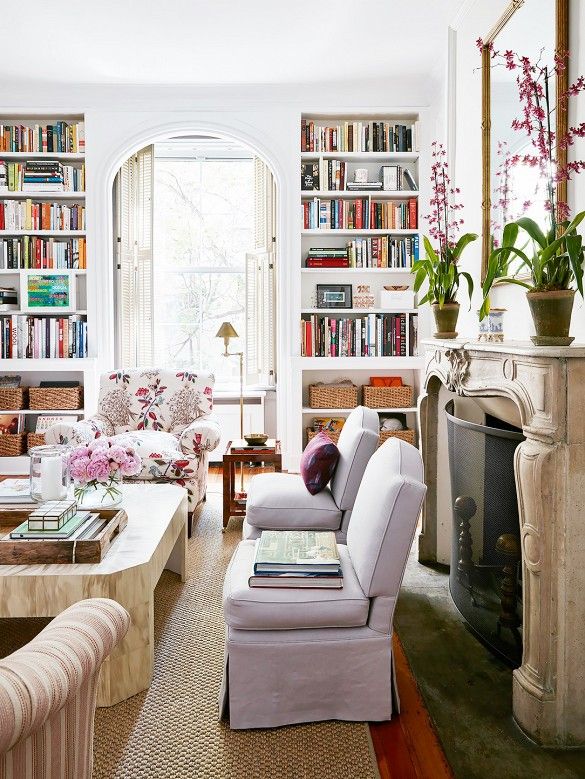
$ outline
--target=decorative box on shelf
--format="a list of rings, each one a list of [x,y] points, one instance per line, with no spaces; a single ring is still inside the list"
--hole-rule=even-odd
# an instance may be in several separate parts
[[[390,309],[394,308],[405,309],[415,309],[415,292],[411,289],[390,289],[385,286],[380,292],[380,307],[384,309]]]
[[[358,404],[358,387],[351,385],[325,385],[313,384],[309,386],[309,406],[312,408],[355,408]]]
[[[27,387],[0,387],[0,408],[8,410],[18,410],[26,408],[27,394]]]
[[[73,410],[82,408],[83,402],[83,388],[78,386],[76,387],[29,387],[29,408],[36,410]]]
[[[383,444],[387,440],[392,437],[395,437],[403,440],[413,445],[415,444],[415,431],[412,429],[406,428],[401,430],[381,430],[380,433],[379,446]]]
[[[31,449],[37,446],[43,446],[46,442],[44,433],[31,433],[33,432],[27,434],[27,450],[30,452]]]
[[[26,450],[26,434],[22,433],[16,434],[0,434],[0,457],[14,457],[22,455]]]
[[[365,385],[362,387],[363,395],[363,405],[373,409],[380,408],[404,408],[412,406],[413,400],[413,387],[408,385],[396,386],[375,386]]]

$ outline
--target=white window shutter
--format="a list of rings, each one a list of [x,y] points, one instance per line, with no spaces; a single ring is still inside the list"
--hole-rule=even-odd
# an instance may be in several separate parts
[[[269,169],[261,159],[255,157],[254,168],[255,181],[254,214],[254,231],[255,251],[246,254],[246,374],[248,383],[272,384],[275,382],[275,329],[276,322],[275,299],[275,232],[274,228],[275,190],[273,178]]]
[[[153,238],[152,234],[153,212],[153,147],[149,146],[134,155],[123,164],[116,178],[117,209],[117,235],[118,299],[117,303],[118,339],[118,364],[124,367],[149,366],[153,360],[153,318],[152,314],[153,298],[152,290]]]

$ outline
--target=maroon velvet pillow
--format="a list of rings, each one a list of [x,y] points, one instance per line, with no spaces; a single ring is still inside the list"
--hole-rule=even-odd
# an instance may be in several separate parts
[[[337,447],[325,433],[320,432],[309,442],[302,455],[301,459],[300,472],[306,487],[310,494],[315,495],[326,487],[332,477],[339,458],[339,451]]]

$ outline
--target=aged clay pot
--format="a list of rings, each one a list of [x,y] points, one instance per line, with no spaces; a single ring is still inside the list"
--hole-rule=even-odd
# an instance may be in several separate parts
[[[555,290],[542,292],[527,292],[527,297],[536,332],[536,336],[530,337],[534,344],[544,346],[549,345],[558,346],[569,345],[574,339],[569,333],[575,290]]]
[[[436,330],[433,337],[443,339],[451,339],[456,337],[457,333],[455,330],[459,313],[459,303],[445,303],[441,308],[438,303],[431,304],[435,320]]]

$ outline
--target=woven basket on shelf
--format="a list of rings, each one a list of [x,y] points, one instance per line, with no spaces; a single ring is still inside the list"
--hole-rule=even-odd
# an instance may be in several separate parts
[[[363,405],[372,408],[404,408],[412,406],[413,398],[413,387],[406,385],[398,387],[376,387],[368,385],[363,385]]]
[[[316,409],[321,408],[355,408],[358,404],[358,386],[309,385],[309,406]]]
[[[0,457],[11,457],[18,456],[24,453],[26,449],[26,434],[23,433],[19,434],[0,434]]]
[[[37,446],[45,445],[45,437],[44,433],[28,433],[27,438],[27,447],[28,451]]]
[[[318,434],[318,432],[323,432],[330,438],[333,443],[337,444],[340,436],[340,431],[335,432],[323,431],[315,431],[307,427],[307,436],[308,442]]]
[[[35,410],[70,410],[81,409],[83,401],[83,387],[29,387],[29,408]]]
[[[23,387],[0,387],[0,409],[10,410],[11,411],[26,408],[27,388]]]
[[[401,430],[384,430],[380,431],[380,435],[379,446],[387,440],[392,437],[396,437],[401,439],[413,445],[415,444],[415,431],[411,429],[403,429]]]

